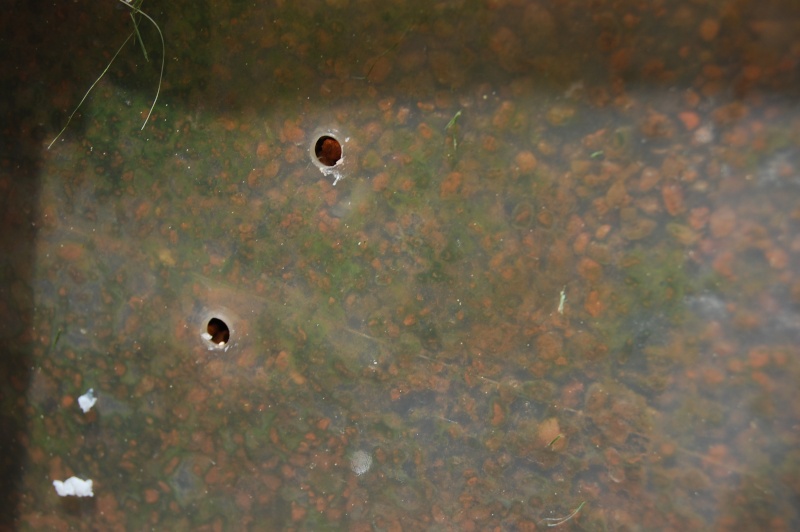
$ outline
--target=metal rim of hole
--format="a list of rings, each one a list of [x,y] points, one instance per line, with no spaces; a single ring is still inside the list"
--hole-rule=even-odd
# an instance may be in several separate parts
[[[329,134],[326,134],[319,137],[315,143],[314,148],[314,153],[318,161],[326,167],[334,167],[342,158],[342,146],[339,140],[335,137]]]
[[[207,324],[206,331],[208,341],[219,347],[222,347],[228,344],[230,339],[230,330],[227,324],[221,319],[216,317],[212,317]]]

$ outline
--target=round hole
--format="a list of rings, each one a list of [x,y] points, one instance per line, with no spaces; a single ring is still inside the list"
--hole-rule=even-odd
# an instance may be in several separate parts
[[[331,167],[335,165],[342,157],[342,148],[340,142],[335,138],[325,134],[318,139],[315,145],[314,151],[317,158],[323,165]]]
[[[219,346],[227,344],[230,338],[230,332],[226,323],[218,318],[214,317],[209,320],[207,327],[207,331],[210,341]]]

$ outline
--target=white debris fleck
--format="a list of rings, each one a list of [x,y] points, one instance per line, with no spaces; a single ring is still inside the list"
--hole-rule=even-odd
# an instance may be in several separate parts
[[[92,485],[93,483],[92,479],[84,480],[83,480],[74,476],[64,481],[54,480],[53,485],[59,496],[63,497],[67,496],[88,497],[93,497]]]
[[[350,458],[351,462],[351,468],[354,473],[359,476],[367,472],[371,468],[372,462],[372,455],[362,450],[360,450],[353,453]]]
[[[97,401],[97,398],[94,396],[93,389],[90,388],[86,393],[78,398],[78,403],[80,407],[84,413],[88,413]]]

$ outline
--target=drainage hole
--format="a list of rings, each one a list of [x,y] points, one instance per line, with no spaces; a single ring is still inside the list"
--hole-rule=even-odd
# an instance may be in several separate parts
[[[215,344],[220,345],[227,344],[230,338],[230,332],[226,323],[218,318],[214,317],[209,320],[207,327],[207,332],[210,337],[209,340]]]
[[[321,163],[327,166],[333,166],[342,158],[342,152],[341,143],[333,137],[325,135],[318,139],[315,145],[315,155]]]

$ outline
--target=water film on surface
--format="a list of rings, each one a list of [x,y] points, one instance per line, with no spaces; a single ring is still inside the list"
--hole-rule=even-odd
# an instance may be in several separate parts
[[[795,2],[620,2],[477,0],[369,3],[347,0],[280,2],[133,2],[163,30],[165,67],[160,94],[144,131],[140,129],[158,85],[162,51],[154,26],[116,1],[13,4],[2,23],[3,138],[0,180],[3,252],[0,256],[4,505],[3,523],[20,530],[535,530],[796,530],[800,525],[800,315],[800,10]],[[52,481],[91,480],[92,497],[58,496]],[[55,143],[46,148],[130,33],[134,33]],[[84,413],[77,399],[91,389],[96,402]]]

